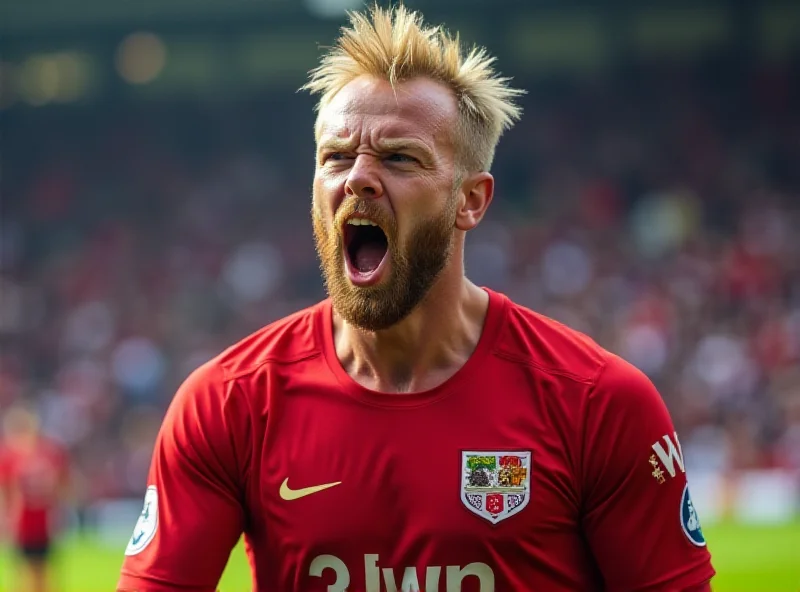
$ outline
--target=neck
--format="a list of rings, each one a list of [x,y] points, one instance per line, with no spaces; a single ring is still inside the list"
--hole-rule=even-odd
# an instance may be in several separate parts
[[[479,341],[488,307],[488,294],[465,278],[462,271],[456,274],[447,269],[423,300],[408,317],[391,328],[376,332],[364,331],[349,324],[334,312],[333,323],[335,345],[338,358],[350,376],[364,386],[373,390],[386,393],[417,392],[434,388],[448,379],[467,361]]]

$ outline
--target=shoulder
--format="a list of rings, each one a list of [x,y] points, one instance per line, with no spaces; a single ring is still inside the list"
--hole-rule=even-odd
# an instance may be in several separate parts
[[[607,404],[611,402],[618,405],[662,404],[661,397],[648,377],[632,364],[599,345],[590,337],[557,321],[509,300],[506,310],[504,325],[495,349],[495,353],[510,360],[533,367],[539,374],[546,374],[581,387],[588,401]]]
[[[663,400],[652,381],[640,370],[628,362],[613,354],[606,352],[607,361],[602,372],[597,379],[595,386],[590,395],[590,402],[596,406],[613,406],[618,409],[623,408],[636,409],[646,407],[663,407]]]
[[[238,387],[242,380],[270,363],[289,364],[320,354],[320,347],[316,332],[317,322],[322,304],[317,304],[274,322],[240,340],[194,370],[181,384],[171,403],[174,417],[188,417],[201,423],[207,419],[219,424],[219,417],[233,417],[245,415],[248,407],[259,403],[249,400],[251,393],[242,393],[242,388]]]
[[[319,303],[274,322],[249,335],[227,348],[211,361],[224,380],[234,379],[252,372],[267,363],[290,364],[317,355],[321,352],[321,345],[318,336],[318,320],[322,314],[323,303]]]
[[[170,403],[161,426],[158,447],[163,462],[181,462],[188,457],[193,464],[200,463],[234,480],[248,471],[255,432],[268,414],[270,403],[269,389],[264,388],[263,373],[258,371],[272,364],[289,364],[317,355],[319,341],[316,337],[316,327],[321,305],[317,304],[270,324],[239,341],[193,371],[180,385]]]
[[[609,362],[609,353],[588,336],[557,321],[514,302],[508,299],[504,321],[500,336],[495,347],[495,353],[516,362],[529,365],[542,372],[563,377],[578,382],[587,384],[596,382]]]

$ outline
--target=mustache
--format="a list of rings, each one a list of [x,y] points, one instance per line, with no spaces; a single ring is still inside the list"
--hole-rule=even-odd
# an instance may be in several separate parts
[[[344,227],[345,221],[351,217],[359,215],[372,220],[378,224],[387,237],[396,235],[396,222],[394,217],[382,207],[373,200],[367,200],[356,197],[347,197],[340,205],[337,209],[334,217],[336,228],[340,230]]]

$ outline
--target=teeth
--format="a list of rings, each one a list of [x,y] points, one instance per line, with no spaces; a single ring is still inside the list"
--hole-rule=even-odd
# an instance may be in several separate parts
[[[346,223],[357,226],[362,225],[377,226],[377,224],[370,220],[362,218],[350,218]]]

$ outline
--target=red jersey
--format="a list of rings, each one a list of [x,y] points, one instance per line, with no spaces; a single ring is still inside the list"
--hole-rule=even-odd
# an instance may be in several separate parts
[[[359,385],[341,367],[334,348],[329,300],[264,328],[195,371],[181,387],[169,409],[156,444],[144,508],[125,554],[120,589],[214,591],[233,547],[243,532],[257,592],[505,591],[680,590],[705,583],[715,574],[687,487],[679,441],[661,397],[643,374],[588,339],[491,291],[488,315],[474,354],[452,378],[430,391],[411,394],[378,394]]]
[[[0,488],[4,495],[9,513],[12,535],[18,544],[27,545],[39,545],[48,543],[53,534],[60,500],[67,476],[67,456],[57,444],[41,438],[32,450],[22,451],[11,448],[0,449]]]

